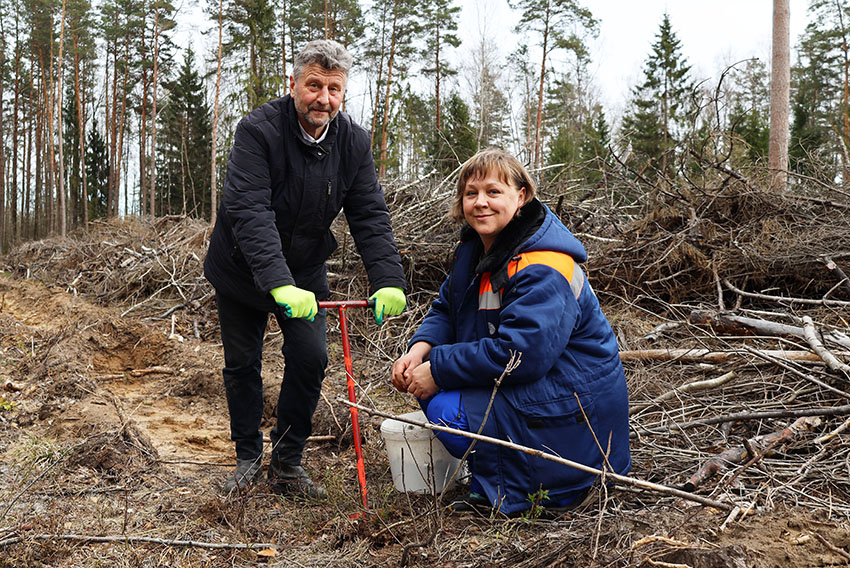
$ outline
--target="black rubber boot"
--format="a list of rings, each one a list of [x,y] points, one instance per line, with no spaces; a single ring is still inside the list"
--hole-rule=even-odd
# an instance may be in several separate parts
[[[227,479],[222,489],[224,494],[229,494],[238,487],[243,490],[249,485],[255,482],[261,477],[262,471],[262,456],[254,459],[243,460],[237,459],[237,465],[234,471]]]
[[[315,484],[303,468],[299,465],[295,466],[280,464],[277,460],[273,459],[268,472],[269,483],[273,492],[280,495],[291,495],[307,497],[313,499],[322,500],[327,499],[328,495],[324,487],[320,485]]]

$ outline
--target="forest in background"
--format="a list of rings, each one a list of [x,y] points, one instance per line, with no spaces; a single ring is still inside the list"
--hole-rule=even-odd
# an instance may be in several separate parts
[[[199,68],[193,48],[174,44],[180,18],[169,0],[0,0],[0,253],[21,242],[65,233],[98,218],[131,215],[212,217],[235,124],[248,111],[285,92],[294,54],[311,39],[332,38],[345,45],[355,57],[357,76],[367,84],[362,125],[371,132],[379,177],[407,183],[446,177],[479,148],[498,145],[513,151],[556,193],[566,197],[587,187],[604,187],[613,168],[648,187],[667,188],[692,179],[706,168],[721,168],[762,180],[769,140],[769,68],[756,58],[728,67],[717,85],[693,75],[668,16],[662,19],[621,121],[610,121],[590,82],[588,42],[600,29],[592,11],[573,0],[511,1],[522,40],[506,61],[495,60],[494,37],[471,38],[473,58],[461,65],[446,55],[462,45],[457,31],[461,6],[450,0],[377,0],[368,4],[357,0],[211,0],[204,7],[215,50],[201,54],[212,74]],[[838,0],[811,0],[806,31],[794,41],[798,57],[792,62],[789,170],[792,179],[841,188],[850,183],[848,96],[850,84],[850,5]],[[612,188],[625,203],[644,198],[633,192]]]

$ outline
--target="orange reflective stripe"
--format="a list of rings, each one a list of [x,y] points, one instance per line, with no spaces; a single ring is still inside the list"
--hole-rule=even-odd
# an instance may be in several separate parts
[[[537,264],[548,266],[559,272],[568,282],[575,298],[578,299],[585,282],[584,273],[571,256],[565,253],[550,251],[532,251],[520,255],[509,262],[507,270],[508,277],[511,278],[526,267]],[[496,291],[492,290],[491,273],[482,274],[479,287],[479,310],[499,309],[501,305],[501,296],[502,290]]]
[[[533,264],[543,264],[551,267],[559,272],[566,278],[568,282],[572,282],[573,277],[575,270],[575,263],[572,257],[564,253],[549,251],[534,251],[521,254],[517,260],[512,260],[508,265],[508,278],[512,277],[521,270]]]
[[[501,306],[501,290],[494,293],[490,279],[490,272],[482,274],[479,289],[479,310],[486,310],[499,309]]]
[[[490,277],[491,273],[487,271],[487,273],[482,274],[479,289],[479,295],[483,294],[483,293],[492,291],[492,286],[490,281]]]
[[[536,264],[542,264],[550,267],[562,274],[569,284],[573,293],[575,298],[578,299],[584,285],[585,279],[584,274],[580,267],[576,266],[574,259],[569,254],[551,251],[531,251],[520,255],[516,260],[512,260],[508,265],[508,278],[512,277],[521,270],[529,266]]]

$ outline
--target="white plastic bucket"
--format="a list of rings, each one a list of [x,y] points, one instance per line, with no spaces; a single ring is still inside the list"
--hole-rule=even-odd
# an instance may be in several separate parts
[[[394,487],[399,491],[415,493],[430,493],[434,490],[439,493],[446,489],[446,484],[459,464],[459,460],[451,455],[429,429],[393,419],[386,419],[381,426],[381,433],[385,443],[393,480]],[[401,415],[401,417],[421,422],[428,422],[422,410]]]

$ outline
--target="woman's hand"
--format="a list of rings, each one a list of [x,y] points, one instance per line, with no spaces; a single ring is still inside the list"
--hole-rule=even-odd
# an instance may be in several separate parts
[[[428,356],[432,348],[431,344],[421,341],[412,344],[407,354],[401,357],[393,364],[392,368],[391,377],[393,386],[400,392],[404,393],[409,392],[408,388],[414,371]]]
[[[408,384],[413,371],[416,368],[422,363],[422,358],[416,353],[410,352],[399,358],[393,365],[391,376],[393,386],[400,392],[404,393],[408,392]]]
[[[418,399],[426,399],[436,394],[439,389],[435,382],[430,369],[430,362],[426,362],[419,365],[413,370],[411,379],[408,381],[407,392],[414,395]]]

